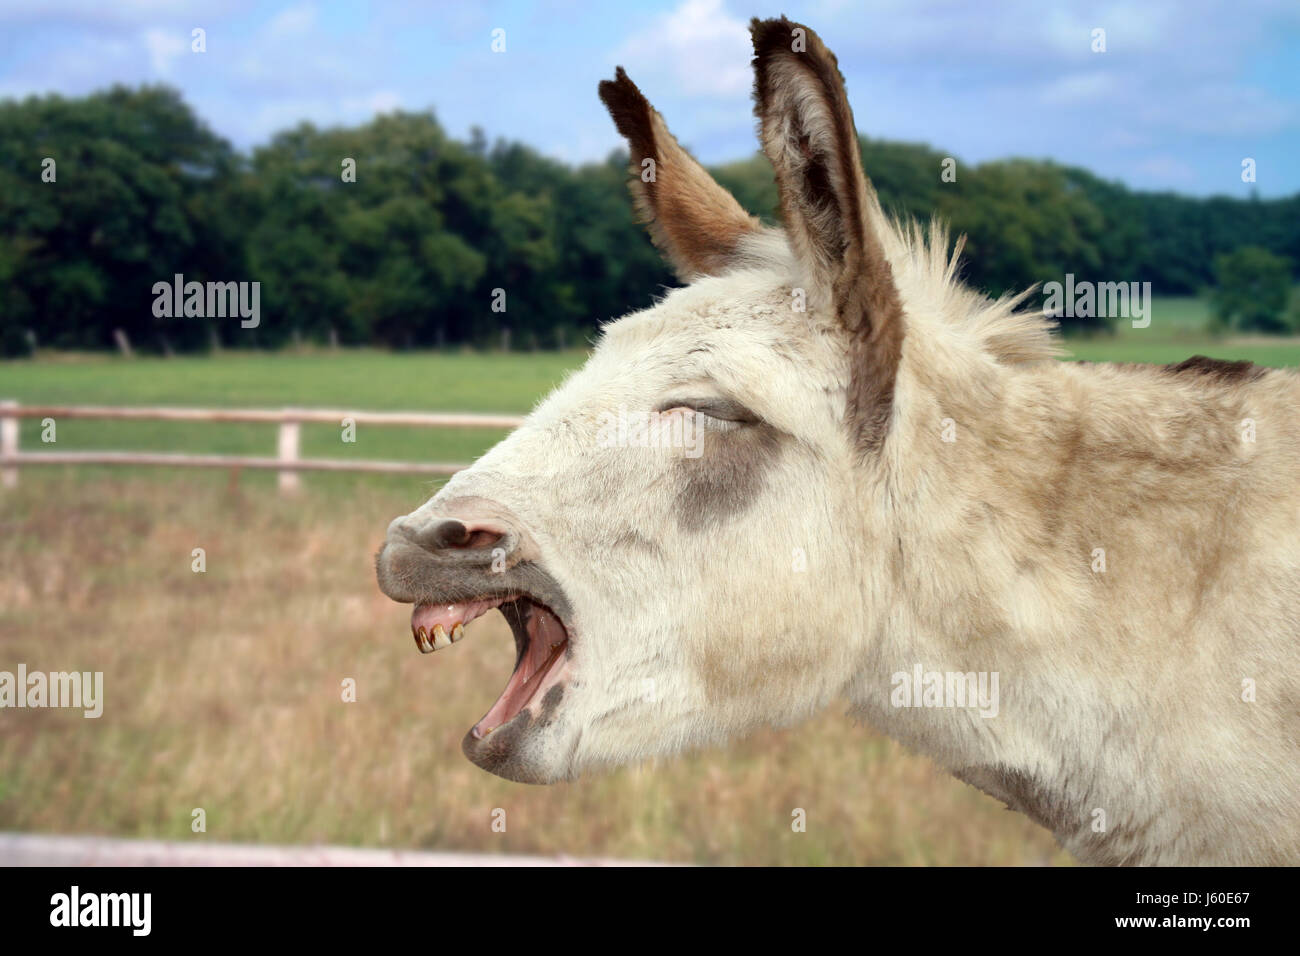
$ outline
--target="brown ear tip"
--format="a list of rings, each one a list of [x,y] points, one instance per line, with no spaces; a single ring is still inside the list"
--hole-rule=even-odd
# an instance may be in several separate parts
[[[638,107],[642,107],[646,102],[640,91],[627,75],[622,66],[617,66],[614,80],[602,80],[598,86],[598,94],[603,103],[612,111],[617,109],[622,113]]]
[[[644,155],[651,155],[653,150],[653,137],[650,104],[620,66],[613,80],[604,80],[598,86],[598,94],[613,120],[618,131],[627,139],[634,152],[638,151]]]
[[[793,29],[800,28],[808,32],[807,28],[791,21],[783,15],[782,17],[762,20],[756,17],[751,20],[750,31],[755,55],[765,55],[780,51],[789,52],[791,48]]]

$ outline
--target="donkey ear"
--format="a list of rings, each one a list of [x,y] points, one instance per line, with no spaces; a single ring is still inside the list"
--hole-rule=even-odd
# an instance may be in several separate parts
[[[622,67],[617,67],[615,80],[600,82],[598,93],[630,148],[632,178],[629,184],[637,211],[647,225],[652,240],[660,248],[684,282],[698,275],[721,273],[733,259],[743,238],[760,230],[760,224],[678,144],[661,117],[627,76]]]
[[[903,311],[892,271],[872,223],[881,217],[878,200],[862,169],[858,137],[837,60],[812,30],[783,18],[750,22],[755,55],[755,108],[763,150],[774,167],[784,223],[792,248],[815,295],[833,306],[842,324],[852,335],[852,376],[849,398],[849,419],[858,426],[859,446],[867,449],[883,437],[890,416],[894,383],[903,337]]]

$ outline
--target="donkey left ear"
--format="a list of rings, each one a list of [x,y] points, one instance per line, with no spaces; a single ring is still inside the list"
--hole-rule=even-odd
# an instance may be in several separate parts
[[[629,183],[635,205],[656,245],[662,250],[683,282],[701,275],[719,274],[735,261],[742,239],[762,229],[759,223],[675,140],[661,116],[619,66],[614,80],[600,82],[598,92],[621,134],[627,139],[630,151],[632,177]]]
[[[861,166],[859,141],[837,60],[812,30],[783,18],[751,22],[755,76],[755,104],[763,150],[774,167],[785,229],[813,294],[832,305],[851,338],[850,422],[856,427],[859,447],[865,450],[880,442],[887,430],[904,330],[902,302],[873,222],[883,218],[874,192]]]

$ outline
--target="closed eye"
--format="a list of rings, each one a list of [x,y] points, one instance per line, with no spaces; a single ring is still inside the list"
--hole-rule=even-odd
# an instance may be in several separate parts
[[[737,425],[755,424],[760,421],[759,417],[744,405],[731,399],[716,397],[677,398],[661,402],[656,409],[659,414],[678,409],[683,409],[701,414],[708,418]]]

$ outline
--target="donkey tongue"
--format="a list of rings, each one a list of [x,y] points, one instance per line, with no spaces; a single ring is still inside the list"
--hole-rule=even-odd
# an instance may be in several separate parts
[[[482,738],[519,714],[531,700],[538,698],[551,683],[547,678],[555,670],[554,665],[565,652],[568,642],[567,632],[559,620],[550,610],[534,602],[525,622],[529,645],[520,657],[505,689],[492,707],[472,730],[475,738]]]

